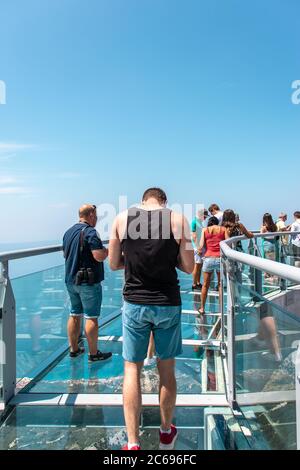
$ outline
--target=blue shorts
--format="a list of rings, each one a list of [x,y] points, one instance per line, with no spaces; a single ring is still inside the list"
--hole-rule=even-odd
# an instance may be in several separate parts
[[[101,282],[93,285],[84,284],[80,285],[71,284],[67,284],[67,288],[69,295],[71,303],[71,309],[70,316],[79,316],[84,314],[85,318],[90,319],[96,319],[100,316],[102,300],[102,289]]]
[[[204,258],[203,268],[203,272],[206,273],[212,273],[215,271],[219,273],[221,269],[220,258],[210,257],[206,258]]]
[[[181,319],[182,306],[161,306],[132,304],[124,301],[122,312],[123,332],[123,357],[125,361],[135,363],[144,361],[147,356],[151,330],[153,332],[156,354],[159,359],[163,360],[172,359],[181,354],[182,350]]]

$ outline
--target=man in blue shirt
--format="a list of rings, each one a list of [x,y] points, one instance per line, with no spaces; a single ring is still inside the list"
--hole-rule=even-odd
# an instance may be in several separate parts
[[[98,349],[98,319],[100,315],[102,299],[102,288],[101,283],[104,279],[104,272],[103,261],[108,257],[108,250],[104,248],[101,240],[95,228],[97,221],[96,205],[84,205],[79,210],[79,222],[74,225],[64,234],[63,241],[63,250],[65,258],[65,280],[71,303],[71,311],[68,323],[68,334],[70,346],[70,357],[76,357],[84,352],[84,348],[78,346],[78,342],[81,329],[81,318],[83,314],[86,320],[85,331],[89,348],[89,362],[101,361],[110,358],[113,354],[100,352]]]

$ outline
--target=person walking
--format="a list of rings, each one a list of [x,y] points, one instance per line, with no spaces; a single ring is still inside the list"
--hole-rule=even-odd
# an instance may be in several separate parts
[[[98,319],[100,315],[102,299],[102,290],[101,283],[104,279],[104,272],[103,261],[108,257],[108,250],[104,248],[101,240],[95,228],[97,221],[97,215],[96,206],[88,204],[84,204],[79,210],[79,222],[74,225],[65,232],[63,239],[63,251],[65,259],[65,281],[71,304],[71,310],[68,322],[68,335],[70,347],[70,357],[75,358],[84,352],[84,348],[78,346],[81,329],[81,321],[83,314],[85,319],[85,332],[88,343],[89,350],[88,361],[93,362],[102,361],[108,359],[113,355],[109,352],[100,352],[98,349]]]
[[[222,292],[220,280],[220,274],[221,266],[220,259],[221,255],[220,246],[220,242],[229,238],[229,236],[226,228],[219,225],[219,221],[217,217],[211,217],[208,222],[208,227],[203,230],[198,252],[201,253],[204,248],[205,248],[204,260],[202,272],[203,271],[204,280],[201,295],[201,307],[199,310],[199,314],[205,314],[205,307],[212,276],[215,272],[217,273],[219,297],[220,305],[222,300]]]
[[[262,241],[262,254],[264,258],[269,259],[275,261],[279,261],[279,237],[269,236],[265,236]],[[272,233],[276,233],[278,230],[276,225],[271,214],[267,212],[263,217],[263,224],[261,228],[261,234]]]
[[[159,376],[159,397],[161,420],[159,435],[159,448],[163,450],[173,450],[178,434],[176,427],[172,424],[176,398],[175,357],[182,353],[181,321],[181,304],[180,291],[176,267],[190,275],[194,268],[194,261],[189,224],[183,216],[166,208],[167,200],[165,192],[159,188],[149,188],[143,195],[141,206],[133,207],[117,216],[114,222],[109,247],[109,262],[112,270],[125,269],[124,303],[122,312],[124,373],[123,396],[124,413],[128,436],[128,442],[122,450],[140,450],[139,433],[139,426],[142,402],[141,395],[140,375],[147,353],[151,332],[153,332]]]
[[[201,278],[201,274],[203,263],[203,256],[198,254],[198,248],[201,238],[205,222],[208,217],[208,211],[205,209],[199,211],[196,217],[192,220],[191,225],[191,237],[194,250],[194,258],[195,264],[193,274],[193,281],[192,290],[201,290],[202,286],[201,281],[200,283]]]
[[[276,223],[278,233],[279,232],[285,232],[289,231],[290,227],[286,225],[287,220],[288,218],[286,213],[285,212],[281,212]],[[287,235],[281,237],[281,242],[283,255],[287,256],[288,254],[289,239],[289,235]]]
[[[244,235],[249,239],[252,239],[255,235],[245,227],[239,220],[239,218],[237,222],[237,216],[233,210],[229,209],[228,209],[224,211],[223,215],[222,226],[226,228],[227,232],[228,232],[229,238],[236,237]],[[239,251],[243,251],[242,243],[238,242],[235,248]]]
[[[294,260],[294,263],[296,267],[300,267],[300,234],[293,233],[295,234],[293,235],[292,236],[292,244]],[[300,211],[296,211],[294,214],[294,221],[291,225],[291,232],[300,232]]]
[[[212,217],[216,217],[218,220],[220,225],[222,223],[223,215],[223,213],[220,208],[218,204],[214,203],[215,204],[211,204],[210,208],[209,206],[209,211]]]

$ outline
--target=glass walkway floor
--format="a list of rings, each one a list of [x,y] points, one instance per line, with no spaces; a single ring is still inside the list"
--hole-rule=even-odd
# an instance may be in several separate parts
[[[120,449],[125,442],[126,436],[122,404],[123,364],[122,353],[122,325],[120,312],[122,292],[123,275],[109,275],[105,283],[102,316],[105,323],[99,330],[99,342],[101,351],[112,351],[112,358],[104,363],[88,364],[87,353],[74,359],[70,358],[66,349],[45,369],[34,375],[38,368],[38,362],[44,360],[48,341],[50,345],[48,355],[55,340],[59,349],[65,342],[65,338],[58,327],[49,334],[41,335],[39,339],[40,352],[32,352],[32,334],[27,334],[23,321],[28,302],[24,293],[24,277],[14,280],[18,308],[17,315],[19,332],[17,336],[18,388],[19,392],[12,401],[0,428],[0,449]],[[204,448],[204,415],[212,407],[225,407],[225,416],[230,413],[225,396],[225,381],[221,355],[219,351],[220,337],[220,311],[218,293],[214,290],[210,291],[207,304],[207,314],[200,316],[197,311],[200,306],[200,293],[191,292],[191,278],[181,274],[181,291],[183,306],[182,322],[183,354],[176,360],[176,373],[178,392],[177,408],[174,420],[181,433],[176,445],[179,450],[197,450]],[[156,366],[143,368],[141,380],[144,406],[141,418],[141,442],[144,449],[158,449],[158,430],[160,422],[158,400],[158,374]],[[43,318],[54,318],[53,313],[59,306],[52,305],[50,299],[62,295],[62,268],[58,267],[54,272],[49,271],[48,276],[36,274],[35,290],[42,289],[37,302],[43,309]],[[28,371],[28,362],[34,367]],[[25,279],[28,284],[33,275]],[[81,342],[88,348],[85,339]]]
[[[123,274],[107,272],[103,290],[103,304],[99,334],[100,350],[113,352],[112,358],[104,363],[88,364],[87,353],[72,360],[68,355],[66,329],[69,307],[63,280],[63,266],[56,267],[12,280],[17,308],[17,394],[2,415],[0,423],[0,450],[64,449],[119,450],[126,441],[126,434],[122,404],[123,371],[121,306]],[[201,450],[295,448],[295,407],[287,403],[270,402],[257,406],[248,406],[247,399],[238,412],[232,411],[227,401],[228,379],[227,363],[221,353],[222,338],[219,297],[213,286],[209,292],[205,315],[199,315],[200,293],[191,291],[191,277],[181,273],[183,354],[176,359],[177,403],[174,421],[179,430],[176,450]],[[237,389],[241,404],[244,396],[280,391],[289,401],[293,392],[293,374],[289,372],[292,340],[299,329],[298,323],[279,324],[279,335],[284,362],[279,369],[265,359],[264,351],[251,343],[256,330],[256,304],[251,303],[251,282],[239,292],[243,310],[236,316],[236,364]],[[140,430],[142,449],[158,450],[158,431],[160,422],[158,400],[158,374],[156,366],[143,368],[141,379],[143,402]],[[226,340],[226,314],[224,314],[224,332]],[[226,292],[224,296],[225,310],[227,300]],[[81,341],[87,350],[86,339]],[[286,432],[290,439],[284,438]]]

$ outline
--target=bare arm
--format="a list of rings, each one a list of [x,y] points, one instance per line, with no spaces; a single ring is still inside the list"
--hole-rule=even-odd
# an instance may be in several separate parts
[[[243,234],[248,238],[250,239],[254,238],[254,234],[252,232],[248,231],[246,227],[242,224],[240,224],[240,229]]]
[[[229,230],[227,229],[225,229],[225,240],[227,240],[231,238],[230,233],[229,235]]]
[[[113,224],[109,245],[109,263],[111,270],[116,271],[114,270],[119,270],[124,269],[124,257],[122,253],[121,242],[119,232],[119,220],[117,216]]]
[[[97,250],[92,250],[92,254],[94,258],[97,262],[102,262],[107,258],[108,254],[108,250],[105,248]]]
[[[189,274],[193,273],[194,265],[194,251],[191,242],[189,226],[188,222],[186,218],[182,216],[176,216],[176,222],[181,225],[181,235],[179,253],[178,259],[178,263],[177,267],[182,271]]]
[[[204,248],[205,244],[205,236],[206,230],[205,228],[202,232],[200,243],[198,249],[199,254],[201,253]]]
[[[193,242],[195,245],[196,247],[197,243],[197,233],[195,232],[191,232],[191,238]]]

